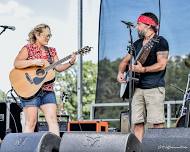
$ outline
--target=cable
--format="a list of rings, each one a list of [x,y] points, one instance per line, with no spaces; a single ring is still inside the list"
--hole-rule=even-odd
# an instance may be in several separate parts
[[[9,89],[11,90],[7,91],[5,98],[6,103],[10,102],[9,101],[8,97],[8,93],[10,93],[13,98],[16,102],[19,107],[20,107],[20,106],[17,101],[15,97],[14,97],[12,93],[13,89]],[[18,132],[18,128],[14,117],[12,113],[11,112],[10,108],[6,105],[6,108],[9,112],[11,117],[12,117],[14,124],[16,132],[17,134]],[[10,133],[11,132],[10,123],[9,121],[9,126],[8,127],[10,128],[6,128],[6,134]]]
[[[13,94],[12,92],[14,91],[13,88],[9,91],[12,91],[10,93],[12,98],[13,98],[16,104],[22,109],[23,109],[18,102],[16,98]]]

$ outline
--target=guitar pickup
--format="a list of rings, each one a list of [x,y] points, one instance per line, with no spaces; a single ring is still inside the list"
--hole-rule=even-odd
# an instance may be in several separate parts
[[[33,84],[33,80],[31,78],[28,73],[25,73],[26,79],[32,84]]]

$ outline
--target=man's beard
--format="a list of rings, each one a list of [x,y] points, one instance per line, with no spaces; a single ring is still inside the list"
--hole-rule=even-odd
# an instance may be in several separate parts
[[[140,39],[144,39],[145,35],[145,32],[143,31],[138,31],[138,36]]]

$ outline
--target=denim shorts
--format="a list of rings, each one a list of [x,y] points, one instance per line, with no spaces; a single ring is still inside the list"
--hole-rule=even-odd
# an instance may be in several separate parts
[[[52,91],[45,91],[43,90],[39,92],[34,98],[30,99],[20,99],[20,103],[22,107],[27,107],[31,106],[36,107],[40,107],[40,106],[45,104],[52,103],[56,104],[56,100],[55,93]]]

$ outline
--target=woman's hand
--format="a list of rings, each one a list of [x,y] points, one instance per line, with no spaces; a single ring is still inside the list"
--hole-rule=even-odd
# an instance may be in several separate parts
[[[72,66],[75,62],[76,60],[76,54],[74,52],[71,56],[71,58],[69,62]]]
[[[35,66],[44,66],[45,64],[45,63],[44,59],[36,59],[32,60],[32,65]]]

